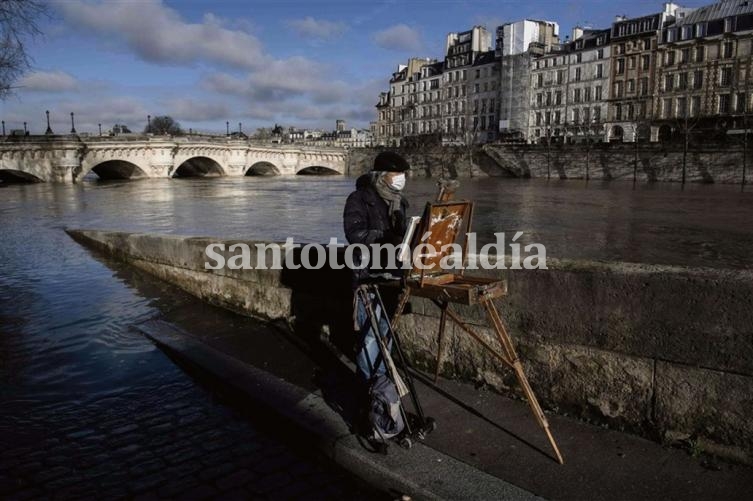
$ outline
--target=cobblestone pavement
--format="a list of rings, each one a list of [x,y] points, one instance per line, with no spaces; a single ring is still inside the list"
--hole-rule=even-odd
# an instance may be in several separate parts
[[[163,498],[200,499],[208,498],[241,499],[379,499],[381,495],[346,475],[329,462],[270,433],[264,423],[258,424],[239,410],[217,402],[213,395],[194,384],[185,376],[183,381],[126,390],[114,396],[83,404],[67,403],[41,406],[17,400],[0,408],[0,499],[24,499],[41,498],[66,499],[92,497],[112,499],[125,498],[150,499]]]

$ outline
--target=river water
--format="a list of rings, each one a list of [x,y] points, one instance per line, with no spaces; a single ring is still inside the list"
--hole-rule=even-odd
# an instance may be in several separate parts
[[[300,242],[327,242],[331,236],[343,240],[341,218],[344,201],[355,180],[341,177],[160,179],[98,182],[90,180],[77,185],[31,184],[0,186],[0,402],[0,414],[62,402],[83,403],[139,388],[153,396],[185,376],[131,326],[161,314],[154,300],[134,288],[66,235],[63,228],[86,228],[230,237],[282,241],[291,236]],[[753,194],[725,185],[642,185],[564,181],[477,179],[463,181],[458,196],[476,201],[474,224],[480,243],[491,241],[495,232],[525,232],[521,242],[537,242],[545,244],[548,257],[666,264],[698,267],[753,268]],[[432,180],[410,180],[406,191],[416,216],[436,191]]]

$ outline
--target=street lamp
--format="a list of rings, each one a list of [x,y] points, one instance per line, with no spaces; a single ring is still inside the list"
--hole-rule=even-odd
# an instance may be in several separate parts
[[[71,134],[76,134],[74,119],[74,112],[72,112],[70,113],[71,117]]]
[[[242,124],[240,121],[238,125],[239,129],[238,127],[239,133],[239,137],[242,133]]]
[[[2,122],[2,135],[5,136],[5,123],[3,119]]]
[[[46,113],[47,128],[45,134],[47,135],[51,135],[54,133],[53,132],[50,125],[50,113],[48,109],[45,113]]]
[[[27,127],[27,122],[23,122],[24,128],[24,133],[25,135],[28,134]]]
[[[226,135],[228,136],[230,135],[229,130],[229,121],[226,121]]]
[[[147,133],[151,133],[151,115],[147,115],[148,124],[147,129]]]

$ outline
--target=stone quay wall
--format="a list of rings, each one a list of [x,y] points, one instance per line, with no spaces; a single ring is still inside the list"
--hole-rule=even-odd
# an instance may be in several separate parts
[[[683,144],[639,143],[598,143],[588,147],[582,144],[568,145],[557,144],[553,146],[520,144],[492,144],[472,149],[456,146],[427,146],[419,148],[396,148],[410,161],[414,175],[421,177],[465,177],[476,176],[565,179],[624,180],[642,182],[681,182],[683,177]],[[753,147],[744,152],[740,144],[720,144],[692,145],[685,156],[685,182],[741,184],[745,165],[746,183],[750,183],[753,164]],[[375,155],[381,150],[377,148],[349,150],[346,169],[352,176],[370,170]]]
[[[509,293],[497,303],[512,335],[532,385],[545,408],[627,430],[658,440],[691,440],[708,451],[749,461],[753,452],[753,421],[749,418],[753,403],[753,271],[701,269],[616,263],[547,260],[547,270],[476,270],[471,274],[506,279]],[[211,303],[245,314],[284,324],[299,336],[310,337],[325,332],[333,339],[352,340],[350,270],[294,270],[284,267],[280,270],[205,270],[207,244],[225,242],[226,248],[239,241],[159,235],[70,230],[72,238],[162,278]],[[520,395],[513,375],[456,326],[449,322],[441,372],[446,377],[474,381],[515,397]],[[440,310],[427,300],[413,298],[413,313],[403,317],[399,326],[403,343],[414,366],[434,372]],[[483,335],[494,342],[481,307],[453,307]],[[257,263],[254,242],[245,242],[251,247],[251,263]]]

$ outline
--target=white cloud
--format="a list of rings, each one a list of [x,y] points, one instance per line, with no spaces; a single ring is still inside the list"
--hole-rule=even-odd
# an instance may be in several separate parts
[[[178,120],[195,121],[208,121],[226,119],[236,112],[231,113],[227,104],[215,101],[210,102],[188,98],[177,98],[169,100],[164,103],[164,108],[168,110],[166,114],[171,116]]]
[[[287,25],[301,37],[311,37],[325,40],[337,38],[343,34],[347,29],[347,25],[342,22],[336,22],[324,20],[318,20],[309,16],[302,19],[297,19],[288,21]]]
[[[399,24],[373,34],[376,45],[386,49],[398,51],[417,51],[422,49],[423,45],[419,31],[404,24]]]
[[[78,82],[74,77],[62,71],[53,71],[47,72],[43,71],[39,71],[28,74],[21,79],[18,85],[25,91],[38,92],[56,92],[73,91],[78,89]]]
[[[137,2],[119,2],[93,3],[80,0],[59,0],[54,4],[62,13],[67,23],[77,29],[121,40],[141,58],[148,62],[179,65],[192,64],[200,62],[249,69],[262,66],[268,59],[259,40],[244,30],[227,28],[223,20],[211,14],[205,15],[201,23],[190,23],[183,20],[177,12],[156,0],[141,0]]]

